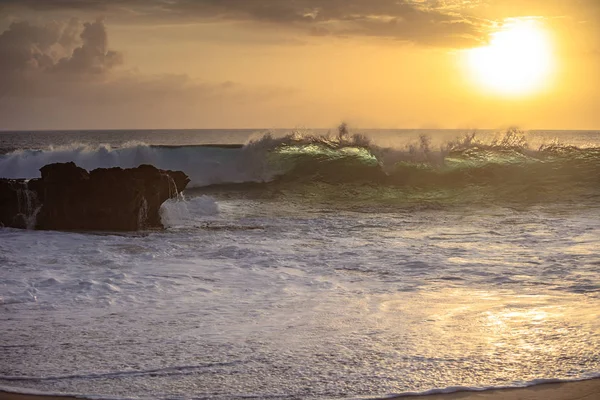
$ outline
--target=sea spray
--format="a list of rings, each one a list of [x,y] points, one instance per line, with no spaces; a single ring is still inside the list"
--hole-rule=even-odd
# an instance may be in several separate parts
[[[559,184],[586,181],[599,174],[600,148],[567,146],[556,142],[532,147],[526,133],[514,128],[497,135],[469,133],[455,139],[434,145],[430,137],[425,135],[408,143],[387,147],[376,145],[367,135],[350,134],[344,125],[336,134],[318,134],[307,131],[295,131],[283,136],[265,135],[249,142],[242,147],[193,146],[154,146],[137,143],[129,143],[119,148],[112,148],[106,145],[57,147],[44,150],[24,150],[0,155],[0,177],[13,178],[33,178],[39,175],[39,167],[54,162],[74,161],[88,170],[98,167],[132,167],[142,164],[150,164],[162,169],[183,171],[192,179],[189,188],[200,188],[208,186],[286,181],[344,183],[356,181],[382,184],[419,186],[440,184],[467,185],[483,185],[510,182],[516,177],[525,179],[533,173],[531,179],[564,177]]]
[[[271,149],[253,146],[238,148],[205,147],[200,145],[172,147],[166,146],[154,146],[136,143],[128,147],[112,148],[106,145],[96,146],[72,146],[39,150],[22,150],[0,155],[0,177],[13,179],[24,178],[30,179],[40,177],[39,169],[46,165],[61,162],[74,162],[79,166],[89,171],[98,168],[108,168],[112,167],[133,168],[143,164],[148,164],[164,170],[183,170],[191,179],[190,187],[200,187],[214,184],[252,182],[261,182],[271,180],[278,171],[270,171],[266,155]]]
[[[148,217],[148,203],[146,198],[142,196],[138,213],[138,230],[142,230],[146,228],[146,224]]]
[[[29,230],[35,229],[37,216],[42,206],[39,202],[36,193],[29,189],[28,185],[28,181],[24,181],[21,188],[17,190],[18,212],[23,219],[25,228]]]
[[[215,199],[209,196],[201,196],[187,199],[181,195],[177,198],[168,200],[161,206],[160,210],[161,222],[166,228],[170,228],[190,226],[194,226],[203,223],[205,217],[216,216],[219,212],[219,207]]]
[[[185,201],[185,198],[183,194],[178,191],[177,186],[173,178],[167,173],[163,173],[162,175],[168,182],[169,194],[169,198],[173,200],[180,201]]]

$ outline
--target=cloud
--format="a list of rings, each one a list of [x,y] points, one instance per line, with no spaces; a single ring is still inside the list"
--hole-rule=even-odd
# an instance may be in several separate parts
[[[60,91],[76,82],[104,81],[108,72],[123,62],[122,55],[118,52],[109,50],[106,29],[102,20],[83,24],[74,19],[67,23],[52,22],[42,26],[34,25],[26,21],[13,22],[0,36],[0,97],[46,97],[55,95],[55,91]],[[57,88],[62,85],[63,89]]]
[[[600,15],[600,1],[596,0],[372,0],[54,0],[0,0],[0,6],[8,10],[32,10],[38,12],[88,13],[95,16],[101,13],[112,19],[125,20],[130,23],[198,23],[220,21],[250,22],[279,29],[300,30],[311,36],[365,36],[389,38],[418,44],[458,48],[477,46],[485,41],[491,25],[483,16],[494,19],[524,16],[568,17],[578,21],[595,21]]]
[[[198,82],[183,74],[145,75],[133,69],[116,68],[124,63],[120,52],[109,49],[107,30],[102,20],[83,23],[72,19],[67,23],[54,22],[44,25],[36,25],[26,21],[14,22],[0,35],[0,117],[3,129],[31,129],[134,128],[142,126],[168,127],[194,127],[211,123],[215,125],[229,113],[241,115],[246,119],[260,112],[263,106],[293,96],[294,90],[277,87],[252,87],[231,82]]]
[[[250,87],[229,82],[215,83],[203,83],[194,81],[185,75],[160,75],[150,76],[133,73],[127,73],[102,81],[77,81],[37,80],[35,91],[11,97],[0,97],[0,117],[3,129],[14,130],[93,129],[143,129],[208,128],[228,126],[239,128],[257,126],[267,120],[273,124],[284,123],[278,119],[290,106],[296,94],[292,89],[273,87]]]
[[[0,35],[0,71],[6,72],[30,69],[45,68],[54,64],[51,54],[52,47],[61,41],[62,31],[61,27],[57,24],[53,23],[42,27],[30,25],[27,21],[12,23],[9,28]]]
[[[296,0],[292,1],[272,0],[123,0],[60,0],[51,2],[44,0],[0,0],[0,4],[13,9],[25,8],[37,11],[51,11],[62,10],[100,12],[119,18],[125,15],[136,15],[136,20],[166,21],[172,22],[236,21],[269,24],[290,29],[304,29],[308,34],[320,36],[327,32],[340,35],[371,36],[390,38],[422,44],[455,47],[473,46],[478,44],[484,27],[482,21],[461,13],[465,7],[460,7],[463,1],[369,0]]]
[[[75,46],[79,24],[76,20],[71,20],[67,25],[54,22],[41,26],[31,25],[28,21],[13,22],[8,29],[0,34],[0,70],[6,74],[34,72],[81,74],[98,74],[103,73],[122,63],[122,57],[120,53],[108,49],[108,40],[105,26],[101,20],[83,24],[83,29],[78,36],[81,42],[80,46]]]
[[[93,23],[85,23],[83,31],[80,36],[83,42],[82,45],[74,49],[71,56],[60,59],[54,67],[54,71],[83,74],[90,73],[99,74],[111,69],[123,62],[122,55],[116,51],[108,50],[108,39],[105,27],[101,19]]]
[[[42,11],[62,9],[66,9],[75,10],[79,9],[84,10],[107,10],[114,6],[125,5],[142,4],[144,1],[128,0],[50,0],[0,0],[0,5],[9,8],[27,7],[35,10]]]

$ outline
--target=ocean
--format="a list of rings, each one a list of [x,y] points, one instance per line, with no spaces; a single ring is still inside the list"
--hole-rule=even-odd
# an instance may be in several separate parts
[[[162,205],[161,217],[166,230],[129,233],[32,231],[0,228],[0,389],[28,393],[65,394],[104,399],[349,399],[380,398],[401,394],[527,386],[557,380],[578,380],[600,376],[600,132],[565,131],[351,130],[247,130],[0,132],[0,178],[35,178],[46,163],[73,161],[83,168],[148,165],[187,172],[192,182],[181,196]]]

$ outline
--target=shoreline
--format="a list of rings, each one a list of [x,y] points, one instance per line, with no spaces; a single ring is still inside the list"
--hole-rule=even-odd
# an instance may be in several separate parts
[[[387,397],[383,399],[392,400],[398,400],[415,398],[419,400],[600,400],[600,378],[588,379],[590,380],[544,383],[522,388],[515,388],[493,389],[478,391],[459,391],[450,393],[422,394],[418,393]],[[93,395],[86,397],[82,396],[29,394],[0,390],[0,400],[66,400],[89,399],[101,399],[101,397]]]

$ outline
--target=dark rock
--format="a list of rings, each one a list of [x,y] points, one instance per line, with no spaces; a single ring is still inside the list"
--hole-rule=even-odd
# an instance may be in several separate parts
[[[28,189],[28,181],[21,179],[0,179],[0,227],[5,226],[25,229],[34,227],[36,214],[39,210],[39,203],[37,199],[37,193]]]
[[[159,212],[160,206],[168,199],[172,198],[185,189],[190,180],[182,171],[164,171],[148,165],[130,169],[115,168],[105,169],[98,169],[88,172],[72,163],[59,163],[44,166],[41,170],[41,178],[28,181],[0,179],[0,225],[18,228],[31,228],[47,230],[91,230],[132,231],[141,229],[162,228]]]
[[[40,169],[42,181],[47,184],[58,183],[62,184],[69,183],[77,183],[89,179],[89,174],[85,169],[78,167],[72,162],[66,163],[58,163],[46,165]]]

